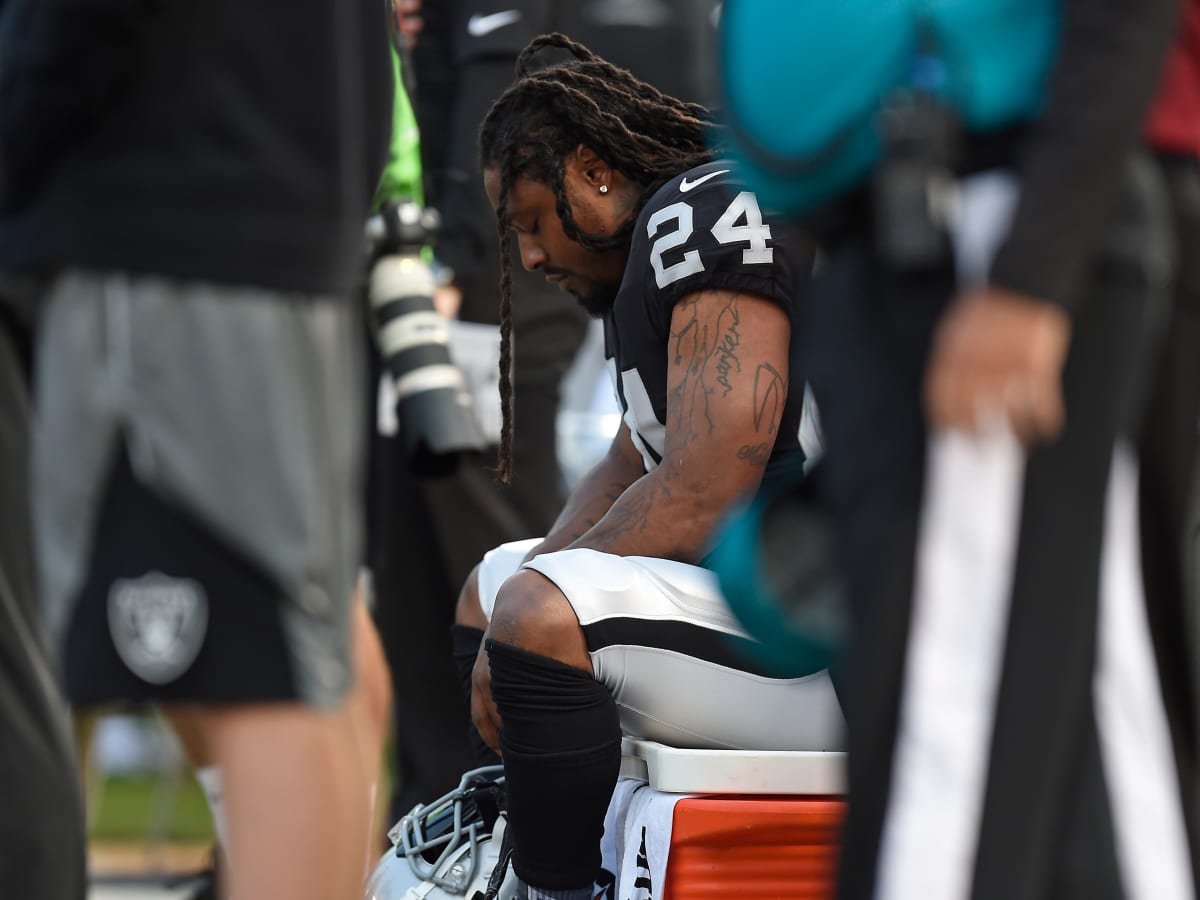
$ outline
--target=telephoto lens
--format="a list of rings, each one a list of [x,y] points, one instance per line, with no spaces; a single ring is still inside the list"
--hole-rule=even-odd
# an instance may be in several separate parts
[[[428,264],[420,256],[439,224],[436,212],[409,201],[387,203],[367,224],[370,259],[368,290],[371,321],[376,343],[395,382],[400,431],[413,472],[426,478],[452,473],[462,452],[482,452],[487,445],[476,418],[472,398],[460,369],[452,362],[449,352],[449,323],[436,311],[433,300],[435,280]]]

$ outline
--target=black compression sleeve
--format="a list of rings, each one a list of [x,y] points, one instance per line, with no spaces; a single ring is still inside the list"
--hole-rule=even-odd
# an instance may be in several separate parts
[[[514,868],[524,884],[571,896],[591,885],[602,867],[600,846],[606,811],[619,775],[621,759],[621,732],[617,708],[608,688],[587,672],[495,640],[488,640],[492,691],[503,723],[500,734],[506,778],[508,821],[515,840]]]
[[[452,650],[456,669],[464,694],[469,702],[472,694],[472,679],[474,664],[484,636],[483,630],[474,627],[455,623],[451,628]],[[480,766],[500,764],[501,759],[486,743],[472,723],[469,728],[469,739],[474,756]]]

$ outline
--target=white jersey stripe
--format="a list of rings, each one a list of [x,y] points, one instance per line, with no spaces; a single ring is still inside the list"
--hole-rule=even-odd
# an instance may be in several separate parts
[[[643,458],[645,469],[648,473],[657,467],[664,454],[665,442],[665,426],[656,417],[651,399],[641,376],[637,369],[628,369],[620,373],[621,384],[625,403],[624,418],[629,427],[636,446]]]

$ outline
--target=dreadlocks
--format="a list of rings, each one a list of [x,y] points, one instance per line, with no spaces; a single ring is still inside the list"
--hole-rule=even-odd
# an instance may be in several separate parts
[[[507,199],[512,185],[522,176],[547,184],[557,196],[556,209],[566,235],[591,251],[618,249],[629,243],[637,216],[650,197],[671,177],[714,159],[713,143],[720,133],[705,106],[680,101],[635,78],[629,71],[607,63],[582,45],[556,33],[535,38],[520,54],[516,67],[517,81],[493,104],[480,130],[481,163],[484,169],[495,168],[501,175],[496,218],[501,249],[501,321],[500,388],[503,422],[499,454],[499,478],[508,483],[512,468],[512,276],[508,242]],[[574,219],[564,189],[564,158],[583,143],[641,189],[632,215],[613,235],[594,235],[581,231]],[[567,51],[573,58],[536,69],[531,66],[537,53],[547,48]]]

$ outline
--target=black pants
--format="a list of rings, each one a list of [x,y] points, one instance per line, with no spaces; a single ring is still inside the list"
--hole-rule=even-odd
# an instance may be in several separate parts
[[[1121,897],[1110,795],[1102,762],[1093,680],[1099,655],[1100,569],[1106,499],[1116,439],[1130,434],[1149,302],[1164,269],[1153,182],[1132,180],[1110,245],[1095,255],[1087,281],[1087,303],[1076,319],[1064,379],[1068,427],[1058,442],[1029,454],[1018,489],[1007,610],[994,636],[996,689],[991,704],[991,733],[983,732],[984,767],[976,786],[979,821],[965,861],[939,858],[937,866],[962,865],[961,892],[979,900],[1020,897],[1026,900]],[[845,662],[844,697],[848,727],[850,808],[844,834],[839,896],[845,900],[867,900],[877,893],[882,842],[889,830],[902,724],[914,636],[914,594],[928,446],[920,398],[929,344],[936,323],[956,288],[952,271],[900,275],[883,267],[872,244],[870,223],[864,213],[830,239],[828,262],[807,304],[805,366],[819,402],[827,437],[826,484],[837,527],[839,561],[850,588],[854,634]],[[890,883],[887,887],[915,897],[918,885]],[[907,837],[930,846],[937,835]],[[968,610],[974,598],[969,586],[961,599]],[[999,513],[979,508],[981,518]]]
[[[28,498],[29,398],[27,374],[18,345],[19,335],[12,320],[0,314],[0,637],[0,896],[33,900],[82,900],[86,892],[84,822],[78,775],[66,708],[59,696],[36,612]]]
[[[1200,450],[1200,159],[1174,157],[1158,159],[1166,182],[1176,243],[1176,268],[1157,361],[1151,372],[1151,389],[1140,433],[1142,547],[1151,624],[1162,665],[1185,675],[1169,681],[1171,705],[1189,716],[1177,730],[1177,753],[1191,764],[1193,777],[1198,753],[1196,702],[1198,697],[1195,652],[1200,633],[1197,605],[1200,594],[1200,497],[1196,475],[1197,454]],[[1200,802],[1193,779],[1183,786],[1194,799],[1190,809]]]

